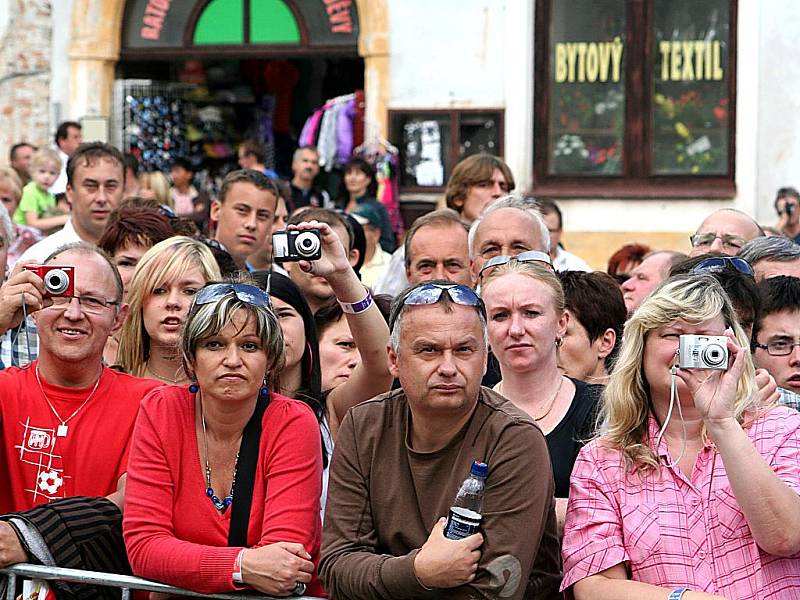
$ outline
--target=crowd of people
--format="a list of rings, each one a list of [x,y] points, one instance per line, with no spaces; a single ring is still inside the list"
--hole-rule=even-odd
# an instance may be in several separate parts
[[[194,187],[191,164],[178,158],[169,174],[138,174],[136,163],[105,142],[83,143],[78,123],[59,126],[54,150],[17,143],[0,178],[0,490],[0,567],[23,562],[137,575],[202,593],[244,592],[346,599],[428,598],[738,600],[800,597],[800,193],[789,187],[778,191],[774,229],[731,207],[709,213],[681,251],[629,244],[612,254],[606,271],[596,271],[562,244],[563,218],[556,202],[516,194],[514,176],[502,159],[480,153],[460,161],[447,184],[443,207],[419,217],[399,240],[375,191],[375,173],[368,161],[352,158],[335,197],[314,186],[320,158],[313,146],[296,150],[291,181],[279,181],[264,168],[259,145],[249,141],[239,148],[240,169],[229,173],[214,199]],[[445,518],[474,460],[488,465],[479,533],[457,540],[444,537]],[[273,232],[317,235],[320,257],[279,260],[273,256]],[[53,589],[60,599],[111,598],[114,592],[57,580]]]

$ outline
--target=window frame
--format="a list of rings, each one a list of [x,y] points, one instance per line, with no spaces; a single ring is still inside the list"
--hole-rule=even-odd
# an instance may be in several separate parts
[[[453,164],[445,165],[444,182],[443,186],[405,186],[400,184],[399,189],[400,193],[429,193],[434,194],[443,193],[446,189],[448,179],[458,161],[460,141],[459,136],[462,115],[489,113],[497,114],[499,137],[498,150],[495,155],[501,158],[504,156],[505,142],[505,109],[500,107],[462,108],[434,108],[428,109],[415,107],[407,109],[401,108],[388,109],[388,118],[389,130],[392,142],[398,146],[399,151],[399,163],[400,181],[405,168],[405,157],[402,145],[402,124],[419,117],[431,115],[440,116],[449,116],[449,125],[451,133],[451,138],[448,147],[451,160]]]
[[[654,0],[625,0],[626,17],[625,44],[625,126],[623,138],[623,175],[554,175],[548,173],[548,126],[550,94],[550,53],[551,6],[556,0],[536,0],[534,48],[534,173],[533,193],[537,195],[568,198],[731,198],[735,197],[737,26],[737,1],[729,0],[728,113],[728,175],[648,175],[652,160],[652,120],[655,61],[653,47],[655,35],[654,20]]]

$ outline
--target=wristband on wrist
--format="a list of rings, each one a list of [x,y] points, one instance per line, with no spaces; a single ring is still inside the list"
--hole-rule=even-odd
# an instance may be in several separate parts
[[[340,305],[344,313],[351,314],[359,314],[366,311],[373,303],[373,299],[368,289],[367,294],[365,298],[355,303],[349,303],[339,302]]]
[[[235,585],[240,586],[244,585],[242,571],[242,563],[243,555],[246,549],[242,549],[238,554],[234,562],[232,576],[232,580]]]
[[[685,593],[690,590],[687,588],[675,588],[670,594],[666,600],[681,600]]]

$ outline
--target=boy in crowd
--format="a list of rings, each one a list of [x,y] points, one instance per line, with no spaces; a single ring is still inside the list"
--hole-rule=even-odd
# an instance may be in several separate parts
[[[781,393],[781,403],[800,410],[800,329],[800,279],[793,277],[779,276],[761,281],[758,285],[760,300],[760,313],[754,328],[754,334],[752,338],[753,356],[756,366],[767,370],[775,379]]]
[[[24,186],[21,201],[13,217],[16,224],[34,227],[48,233],[63,226],[68,218],[68,214],[60,210],[57,205],[56,197],[48,191],[58,176],[61,169],[61,161],[56,151],[46,148],[42,148],[33,154],[30,167],[31,182]]]

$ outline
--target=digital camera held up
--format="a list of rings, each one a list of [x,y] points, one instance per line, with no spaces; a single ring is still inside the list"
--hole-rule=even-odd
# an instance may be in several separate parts
[[[276,262],[283,262],[307,260],[312,261],[321,258],[322,252],[321,234],[319,229],[310,229],[306,230],[282,230],[274,232],[272,236],[273,248],[273,257]]]
[[[727,336],[681,335],[679,339],[679,367],[685,369],[709,369],[726,370],[728,366]]]
[[[45,292],[44,297],[65,296],[69,297],[74,296],[74,267],[70,266],[58,266],[26,265],[23,270],[31,271],[40,277],[44,283]]]

